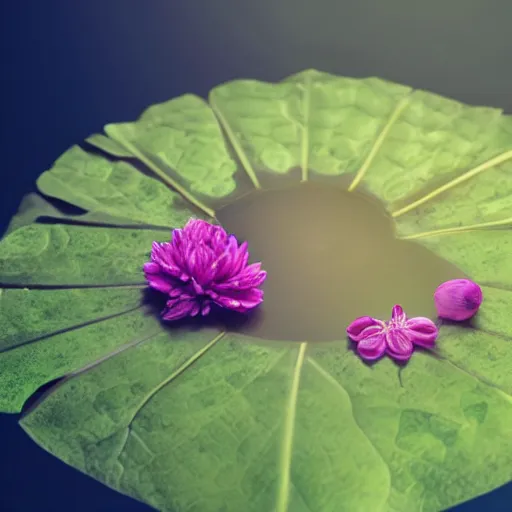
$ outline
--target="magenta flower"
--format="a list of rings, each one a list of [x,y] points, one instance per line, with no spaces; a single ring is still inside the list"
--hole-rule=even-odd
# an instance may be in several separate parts
[[[483,295],[480,286],[474,282],[468,279],[455,279],[443,283],[437,288],[434,294],[434,302],[440,318],[456,321],[463,321],[468,319],[475,315],[479,308],[483,300]]]
[[[239,312],[245,312],[258,305],[263,301],[263,291],[258,288],[266,278],[266,272],[261,270],[261,263],[247,264],[249,256],[246,241],[239,246],[235,236],[227,234],[223,228],[198,219],[190,219],[183,229],[173,229],[171,241],[163,243],[153,242],[151,254],[151,261],[146,263],[143,268],[149,286],[170,296],[161,317],[166,320],[176,320],[187,316],[206,315],[210,312],[212,303]]]
[[[365,359],[370,360],[378,359],[386,353],[391,357],[398,360],[405,361],[411,357],[415,344],[427,348],[433,348],[439,331],[436,326],[430,319],[423,317],[417,317],[408,319],[400,305],[393,306],[391,321],[386,322],[367,316],[358,318],[351,323],[347,329],[348,336],[357,343],[357,349],[360,356]]]

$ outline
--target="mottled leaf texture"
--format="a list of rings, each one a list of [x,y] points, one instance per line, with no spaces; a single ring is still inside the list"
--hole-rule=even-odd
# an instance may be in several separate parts
[[[166,512],[437,512],[503,485],[512,478],[512,154],[512,119],[493,108],[467,106],[453,100],[375,78],[351,79],[308,70],[275,84],[240,79],[213,89],[207,102],[190,94],[149,108],[136,122],[107,125],[104,134],[92,135],[84,146],[71,148],[37,181],[42,196],[28,195],[0,245],[0,408],[16,413],[39,387],[57,378],[65,377],[30,405],[20,424],[37,443],[65,462],[117,490]],[[253,189],[267,189],[284,179],[338,184],[345,174],[350,192],[364,186],[381,200],[395,222],[395,236],[423,245],[482,285],[485,301],[472,329],[456,325],[441,325],[437,358],[419,351],[401,371],[388,358],[368,367],[348,347],[342,331],[339,341],[320,343],[262,340],[213,327],[167,329],[148,305],[141,265],[147,260],[153,240],[168,241],[170,228],[181,227],[190,216],[215,217],[215,210]],[[62,209],[64,203],[80,209],[72,214]]]

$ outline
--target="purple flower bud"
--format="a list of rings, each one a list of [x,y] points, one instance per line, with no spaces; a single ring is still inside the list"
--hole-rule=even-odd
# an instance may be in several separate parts
[[[169,296],[162,316],[164,320],[177,320],[186,316],[207,315],[210,311],[212,303],[239,312],[245,312],[259,305],[263,300],[263,291],[258,288],[266,278],[266,272],[261,270],[261,263],[248,264],[249,255],[246,241],[239,246],[235,236],[227,234],[223,228],[198,219],[190,219],[183,229],[173,229],[171,242],[162,243],[154,242],[151,253],[151,261],[146,263],[143,268],[149,286]]]
[[[463,321],[469,319],[478,311],[483,299],[481,288],[473,281],[466,279],[456,279],[442,283],[437,289],[434,294],[434,301],[439,317],[455,321]]]
[[[357,349],[360,356],[367,360],[376,360],[386,353],[391,357],[400,361],[407,361],[412,355],[415,344],[427,348],[433,348],[439,331],[436,326],[430,319],[423,317],[408,318],[400,305],[395,305],[392,310],[392,315],[390,320],[386,322],[367,316],[358,318],[349,325],[346,331],[349,337],[358,344]]]

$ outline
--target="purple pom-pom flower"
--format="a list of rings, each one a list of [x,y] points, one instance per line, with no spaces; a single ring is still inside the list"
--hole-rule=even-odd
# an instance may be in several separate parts
[[[397,360],[404,361],[408,360],[412,355],[415,345],[430,349],[434,346],[438,333],[437,327],[429,318],[421,317],[407,318],[400,304],[393,307],[391,320],[386,322],[368,316],[356,318],[347,328],[347,334],[357,345],[357,351],[362,358],[368,360],[377,360],[386,353],[391,357]]]
[[[144,264],[143,271],[150,287],[167,295],[169,299],[162,313],[162,318],[169,321],[181,319],[187,316],[206,315],[210,312],[212,302],[223,308],[243,313],[259,305],[263,300],[263,291],[258,288],[266,278],[266,272],[261,270],[261,263],[247,264],[249,256],[246,241],[239,245],[234,235],[228,235],[222,227],[197,219],[190,219],[183,229],[173,229],[171,241],[163,243],[153,242],[151,254],[151,261]]]
[[[454,279],[443,283],[437,288],[434,294],[434,300],[437,311],[440,318],[456,321],[463,321],[468,319],[475,315],[481,305],[483,298],[482,291],[478,284],[468,279]]]

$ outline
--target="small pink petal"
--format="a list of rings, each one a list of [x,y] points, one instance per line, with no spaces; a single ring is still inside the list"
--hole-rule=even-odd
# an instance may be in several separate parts
[[[412,357],[413,351],[412,351],[408,353],[398,354],[399,353],[396,354],[392,352],[388,349],[387,354],[393,359],[400,361],[407,361]]]
[[[346,329],[347,334],[352,340],[357,342],[370,336],[373,336],[383,330],[385,324],[381,321],[368,316],[364,316],[355,319]]]
[[[403,326],[407,320],[407,317],[403,310],[403,308],[399,305],[395,305],[392,310],[392,313],[391,322],[398,326]]]
[[[409,319],[406,323],[406,327],[414,344],[430,348],[433,346],[438,335],[438,329],[432,320],[425,317],[416,317]]]
[[[377,334],[375,335],[366,337],[359,342],[357,346],[357,350],[360,356],[365,359],[370,360],[374,360],[382,357],[386,350],[386,340],[384,334]]]
[[[395,359],[406,360],[410,358],[413,352],[414,346],[407,330],[400,328],[392,328],[386,334],[386,341],[389,355]]]

